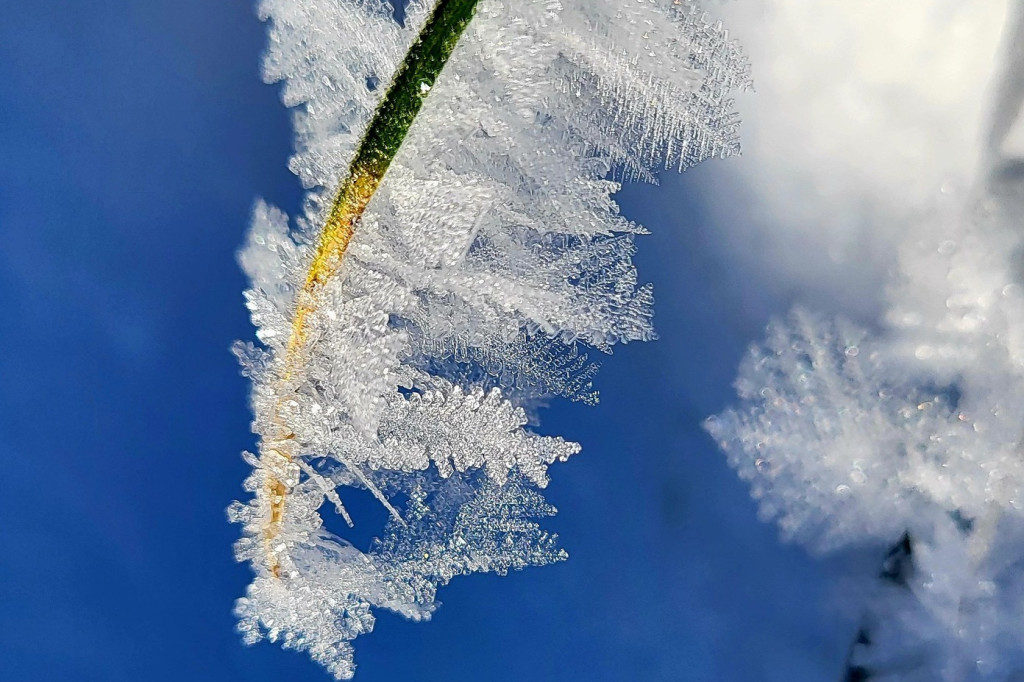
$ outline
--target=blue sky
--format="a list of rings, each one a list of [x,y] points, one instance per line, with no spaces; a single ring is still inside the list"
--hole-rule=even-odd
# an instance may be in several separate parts
[[[234,563],[230,548],[238,533],[223,514],[248,470],[238,453],[251,446],[246,382],[228,351],[232,339],[252,337],[241,294],[245,282],[233,259],[258,194],[291,211],[300,202],[300,184],[284,167],[292,139],[287,112],[257,74],[265,34],[249,2],[96,0],[92,2],[37,0],[5,6],[0,28],[0,458],[4,468],[0,506],[0,677],[12,680],[326,680],[326,674],[304,657],[271,645],[244,648],[233,630],[232,604],[248,584],[248,567]],[[550,523],[572,556],[567,563],[501,577],[461,578],[441,592],[442,607],[431,623],[411,623],[383,614],[374,633],[357,641],[358,680],[630,680],[800,681],[837,679],[858,615],[833,609],[847,564],[874,560],[870,555],[816,561],[777,541],[775,528],[758,522],[747,492],[699,426],[703,418],[730,403],[735,366],[768,317],[789,307],[788,293],[737,269],[697,197],[715,177],[714,169],[699,168],[655,186],[630,186],[620,195],[624,213],[650,227],[637,259],[642,278],[656,284],[658,342],[623,347],[603,363],[600,407],[556,403],[543,416],[542,430],[582,442],[584,453],[554,470],[548,497],[561,511]]]

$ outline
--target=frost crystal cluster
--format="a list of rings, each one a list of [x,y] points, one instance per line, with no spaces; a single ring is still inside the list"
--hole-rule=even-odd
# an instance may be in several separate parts
[[[958,189],[955,182],[935,188],[934,198],[910,224],[889,226],[905,234],[885,316],[873,330],[799,309],[769,327],[767,341],[751,350],[742,365],[737,383],[741,405],[707,421],[706,425],[752,490],[765,520],[776,520],[785,536],[821,552],[858,546],[889,548],[888,555],[879,554],[879,584],[852,648],[846,680],[925,682],[1009,681],[1024,679],[1024,264],[1024,184],[1011,133],[1019,134],[1024,54],[1010,36],[1011,58],[1001,85],[996,83],[992,122],[979,170],[969,188]]]
[[[307,652],[340,680],[354,675],[351,640],[373,628],[373,609],[387,609],[413,619],[430,618],[437,588],[458,575],[547,564],[567,556],[535,521],[554,512],[537,491],[548,483],[548,466],[579,451],[576,444],[528,430],[538,405],[551,396],[596,401],[586,347],[608,352],[615,343],[651,338],[651,289],[639,284],[631,259],[640,227],[620,216],[612,195],[620,186],[608,176],[650,179],[659,168],[679,168],[738,150],[729,93],[746,85],[746,65],[724,31],[689,0],[548,0],[411,2],[401,23],[382,0],[263,0],[258,9],[271,28],[264,75],[283,84],[284,102],[294,108],[298,148],[289,165],[308,190],[303,216],[294,219],[260,201],[240,260],[253,285],[245,294],[260,343],[235,346],[250,379],[259,453],[244,455],[254,468],[245,486],[253,497],[228,509],[243,530],[236,557],[251,564],[256,577],[236,609],[246,642],[268,639]],[[423,105],[382,179],[358,168],[371,124],[407,54],[443,4],[475,11],[437,81],[414,83]],[[344,505],[347,486],[368,489],[390,512],[389,524],[365,552],[324,528],[323,505],[353,524]],[[336,220],[339,185],[361,202],[350,230]]]

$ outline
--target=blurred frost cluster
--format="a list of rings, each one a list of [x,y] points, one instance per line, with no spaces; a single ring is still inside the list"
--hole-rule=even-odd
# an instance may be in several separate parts
[[[769,325],[766,340],[750,350],[740,369],[737,387],[741,404],[707,420],[707,427],[759,502],[761,516],[778,523],[784,536],[821,552],[859,546],[891,548],[880,564],[880,582],[850,655],[848,679],[919,681],[1024,680],[1024,228],[1024,159],[1018,157],[1024,75],[1021,11],[1010,12],[1000,62],[984,112],[987,125],[975,140],[977,162],[959,169],[967,181],[936,181],[927,195],[907,193],[897,221],[874,226],[898,237],[897,257],[885,296],[885,312],[875,324],[860,325],[799,309]],[[932,177],[933,168],[924,167],[910,182]]]
[[[253,384],[254,431],[261,441],[246,488],[254,497],[228,510],[244,528],[236,556],[251,563],[256,578],[236,608],[246,641],[269,639],[308,653],[339,679],[353,676],[351,640],[373,628],[375,607],[423,620],[435,609],[435,589],[457,575],[546,564],[566,557],[535,519],[555,512],[540,496],[549,465],[579,451],[579,445],[528,431],[537,406],[553,395],[594,402],[593,373],[584,346],[607,352],[614,344],[651,338],[651,288],[640,284],[630,258],[641,227],[618,215],[613,177],[648,180],[658,168],[685,168],[706,158],[732,155],[738,148],[730,93],[747,85],[746,63],[725,32],[692,1],[483,0],[360,222],[337,275],[320,291],[300,349],[288,348],[296,305],[327,211],[379,100],[435,3],[412,1],[401,24],[383,0],[263,0],[258,11],[270,25],[264,77],[283,83],[283,101],[294,109],[297,149],[289,165],[308,190],[303,215],[292,221],[278,209],[258,202],[241,262],[252,283],[245,295],[260,344],[239,343],[235,350]],[[320,509],[326,500],[347,519],[344,486],[370,489],[391,512],[391,521],[366,552],[324,529]]]

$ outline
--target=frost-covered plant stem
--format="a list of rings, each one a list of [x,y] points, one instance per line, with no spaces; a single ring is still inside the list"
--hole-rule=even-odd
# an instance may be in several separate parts
[[[243,485],[253,497],[229,506],[229,518],[243,526],[235,557],[251,564],[255,578],[236,604],[239,630],[248,644],[266,639],[307,653],[340,680],[354,675],[353,639],[372,630],[378,608],[418,621],[431,618],[437,589],[459,575],[516,570],[565,560],[566,554],[536,520],[555,513],[538,491],[548,483],[548,466],[580,451],[580,445],[527,429],[537,407],[556,395],[592,403],[596,398],[584,345],[607,352],[617,343],[651,338],[651,288],[639,282],[631,261],[634,237],[645,230],[619,215],[611,171],[648,178],[658,166],[682,168],[738,149],[729,93],[747,84],[746,63],[720,26],[710,24],[695,0],[622,3],[617,0],[412,0],[400,25],[386,0],[262,0],[258,12],[269,24],[270,45],[263,64],[267,81],[283,81],[282,100],[295,109],[296,153],[288,163],[308,190],[303,213],[292,222],[283,212],[257,201],[248,242],[238,257],[252,284],[244,295],[261,344],[237,343],[234,349],[253,384],[252,403],[260,456],[243,455],[254,469]],[[349,487],[370,490],[392,514],[368,547],[357,547],[324,527],[325,500],[351,525],[338,491]]]
[[[334,200],[324,226],[302,290],[299,294],[289,337],[282,381],[287,384],[303,366],[302,358],[307,340],[307,319],[319,306],[323,288],[337,270],[354,233],[355,227],[385,175],[437,78],[474,13],[478,0],[440,0],[401,64],[383,99],[374,114]],[[268,476],[264,489],[268,502],[269,513],[264,533],[270,570],[275,577],[280,577],[280,564],[273,542],[279,532],[289,489],[296,481],[285,476]],[[259,446],[261,458],[271,471],[285,469],[296,459],[294,435],[280,409],[288,394],[282,390],[274,417],[278,430],[271,439],[262,439]],[[364,478],[364,482],[397,519],[401,517],[375,486]],[[337,499],[336,504],[340,510],[345,509]],[[351,519],[345,514],[346,521],[351,525]]]

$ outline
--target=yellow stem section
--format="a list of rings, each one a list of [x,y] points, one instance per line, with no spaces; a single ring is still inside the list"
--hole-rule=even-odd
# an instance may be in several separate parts
[[[317,307],[317,294],[339,268],[344,254],[354,233],[355,224],[361,216],[383,178],[385,169],[374,169],[365,166],[354,168],[338,192],[320,237],[317,250],[311,263],[302,292],[299,297],[288,346],[290,355],[305,344],[306,318]]]
[[[292,377],[306,347],[308,318],[318,307],[324,286],[338,270],[354,233],[355,226],[382,180],[386,168],[374,168],[380,164],[366,164],[354,167],[340,188],[319,238],[317,249],[311,262],[303,288],[296,299],[297,303],[287,347],[281,383],[286,385]],[[270,517],[264,529],[264,536],[269,568],[275,577],[280,578],[280,563],[272,543],[279,533],[283,521],[285,501],[290,487],[271,474],[265,482],[265,489],[270,505]],[[273,453],[291,462],[294,435],[280,415],[284,397],[280,397],[275,408],[274,421],[279,431],[271,444],[261,440],[261,452]]]

